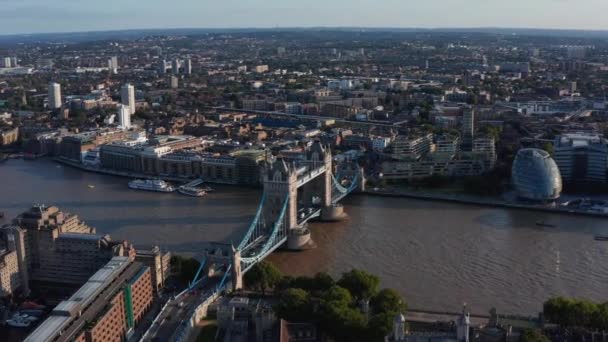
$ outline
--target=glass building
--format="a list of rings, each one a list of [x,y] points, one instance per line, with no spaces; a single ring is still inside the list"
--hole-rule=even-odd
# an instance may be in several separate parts
[[[519,150],[512,166],[512,183],[520,198],[538,201],[550,201],[559,198],[562,188],[562,179],[558,168],[555,162],[545,150],[529,148]]]

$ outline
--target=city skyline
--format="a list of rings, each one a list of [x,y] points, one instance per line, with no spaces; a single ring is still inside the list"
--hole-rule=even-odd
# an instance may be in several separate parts
[[[289,3],[273,0],[255,0],[244,3],[236,0],[228,0],[223,2],[182,0],[167,7],[165,2],[157,0],[147,1],[143,7],[141,2],[132,0],[118,1],[112,0],[102,3],[77,2],[72,0],[58,0],[51,3],[40,0],[0,0],[3,10],[0,15],[5,27],[3,34],[17,34],[96,31],[158,28],[232,28],[343,27],[414,28],[478,28],[483,27],[606,30],[608,26],[604,22],[601,14],[608,9],[608,2],[597,0],[584,0],[574,3],[563,0],[540,0],[532,2],[520,0],[503,3],[497,0],[484,1],[472,0],[431,0],[421,3],[414,3],[410,1],[386,0],[375,1],[367,0],[354,3],[343,0],[335,0],[327,3],[317,0]],[[67,17],[71,20],[61,20]]]

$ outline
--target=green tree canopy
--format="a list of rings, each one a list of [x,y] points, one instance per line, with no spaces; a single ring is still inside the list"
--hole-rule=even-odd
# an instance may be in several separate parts
[[[309,319],[311,312],[310,296],[305,290],[296,288],[291,288],[282,292],[280,298],[280,303],[275,307],[275,311],[279,317],[293,321],[300,321]]]
[[[550,342],[550,339],[546,336],[539,330],[537,329],[526,329],[523,334],[521,338],[521,342]]]
[[[379,292],[372,298],[370,302],[370,306],[371,310],[375,313],[391,313],[393,316],[400,313],[404,313],[407,309],[407,305],[400,295],[395,290],[391,289],[384,289]]]
[[[281,281],[282,275],[280,271],[272,264],[265,261],[263,261],[256,264],[250,271],[245,274],[244,279],[246,285],[251,288],[255,288],[265,294],[267,289],[273,288]]]
[[[546,319],[551,322],[566,327],[586,327],[604,330],[608,329],[608,303],[596,304],[586,300],[580,300],[561,297],[556,297],[550,299],[544,303],[543,310]]]
[[[351,293],[353,297],[359,300],[362,299],[369,299],[377,293],[380,281],[378,277],[361,270],[355,269],[343,274],[337,284],[346,289]]]

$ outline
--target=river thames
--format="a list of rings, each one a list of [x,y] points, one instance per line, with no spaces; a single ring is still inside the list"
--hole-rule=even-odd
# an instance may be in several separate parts
[[[350,216],[346,221],[335,223],[315,223],[311,225],[317,248],[302,252],[278,252],[268,258],[284,272],[293,275],[311,275],[319,271],[326,271],[336,276],[352,268],[362,268],[381,277],[383,286],[394,288],[404,295],[411,308],[457,311],[465,301],[474,313],[486,313],[493,306],[501,313],[534,315],[542,309],[542,302],[550,296],[558,295],[585,298],[599,302],[608,301],[608,243],[596,242],[593,237],[598,234],[608,235],[607,219],[406,199],[354,195],[344,200],[345,211]],[[52,204],[77,215],[101,233],[108,233],[115,239],[127,239],[136,244],[158,243],[165,249],[180,253],[195,253],[207,241],[239,242],[254,214],[261,194],[261,190],[221,186],[215,187],[217,191],[203,198],[187,197],[176,193],[166,194],[132,190],[127,187],[127,179],[89,173],[63,166],[48,160],[25,161],[11,160],[0,165],[0,210],[7,215],[0,225],[36,203]],[[541,228],[534,224],[540,220],[555,224],[555,228]]]

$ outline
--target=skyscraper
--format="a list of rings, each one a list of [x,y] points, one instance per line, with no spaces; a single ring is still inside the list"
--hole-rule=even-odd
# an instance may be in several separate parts
[[[120,127],[124,128],[125,129],[130,129],[131,127],[131,111],[129,107],[127,105],[121,104],[119,107],[118,115],[119,117],[119,121]]]
[[[162,60],[159,64],[159,69],[160,73],[165,74],[167,73],[168,63],[166,60]]]
[[[118,63],[117,56],[112,56],[108,61],[108,66],[111,73],[116,74],[117,74],[118,70]]]
[[[53,82],[51,82],[48,87],[48,107],[51,109],[56,109],[61,108],[62,104],[61,95],[61,88],[60,84]]]
[[[461,147],[463,151],[469,151],[472,149],[474,134],[474,109],[470,108],[465,108],[463,115],[462,124],[462,143]]]
[[[12,62],[10,57],[3,57],[1,61],[0,59],[1,64],[0,66],[4,68],[11,68],[12,66]]]
[[[173,74],[179,74],[180,68],[180,62],[177,58],[173,61],[172,66],[172,70]]]
[[[121,103],[124,105],[128,106],[131,115],[135,113],[135,90],[133,85],[129,83],[126,84],[121,87]]]
[[[188,75],[192,74],[192,63],[190,58],[189,58],[185,60],[184,73]]]

